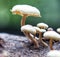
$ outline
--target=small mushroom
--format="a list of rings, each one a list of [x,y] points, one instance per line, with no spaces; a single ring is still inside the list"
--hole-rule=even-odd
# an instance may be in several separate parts
[[[44,23],[38,23],[37,26],[38,27],[41,29],[47,29],[48,27],[48,25]]]
[[[34,29],[32,25],[25,25],[21,27],[21,31],[24,31],[32,33],[32,34],[36,34],[36,30]]]
[[[49,27],[48,29],[47,27],[47,31],[53,31],[53,28]],[[42,39],[46,41],[46,40],[50,40],[48,39],[46,39],[44,38]]]
[[[56,50],[52,50],[47,53],[47,57],[60,57],[60,51]]]
[[[32,25],[25,25],[21,27],[21,31],[25,33],[25,35],[29,37],[30,38],[28,35],[29,33],[28,32],[32,33],[34,36],[36,34],[36,30],[34,29]]]
[[[35,28],[37,32],[35,32],[39,34],[39,43],[43,43],[46,47],[47,46],[49,45],[45,43],[42,39],[42,33],[46,32],[46,30],[45,29],[41,29],[37,27],[33,27]]]
[[[50,44],[49,42],[50,46],[50,49],[53,50],[52,44],[54,43],[52,43],[54,39],[55,40],[58,41],[56,40],[60,41],[60,36],[57,32],[53,31],[48,31],[43,34],[43,35],[46,39],[50,39]]]
[[[53,28],[48,28],[47,31],[53,31]]]
[[[13,14],[17,14],[23,16],[21,22],[21,26],[25,25],[26,17],[30,16],[41,17],[40,12],[37,8],[29,5],[17,5],[13,6],[13,7],[11,11]]]
[[[41,32],[40,31],[39,42],[40,42],[42,38],[43,37],[41,37],[43,32],[47,32],[44,30],[48,28],[48,25],[44,23],[39,23],[38,22],[37,27],[39,27]]]
[[[60,28],[57,28],[57,32],[60,33]]]
[[[33,37],[32,38],[31,34],[35,35],[36,34],[36,30],[32,27],[34,26],[29,25],[25,25],[21,27],[21,31],[25,33],[26,36],[35,44],[35,48],[38,48],[39,46],[37,40],[36,41],[35,36]],[[26,33],[27,33],[27,34],[26,35]]]

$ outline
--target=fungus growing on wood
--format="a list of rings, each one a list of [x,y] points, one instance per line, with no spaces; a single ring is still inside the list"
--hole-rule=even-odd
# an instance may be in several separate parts
[[[50,46],[50,49],[53,50],[52,44],[53,40],[57,40],[60,41],[60,36],[57,32],[53,31],[48,31],[43,34],[43,35],[46,39],[50,39],[50,44],[49,42]]]

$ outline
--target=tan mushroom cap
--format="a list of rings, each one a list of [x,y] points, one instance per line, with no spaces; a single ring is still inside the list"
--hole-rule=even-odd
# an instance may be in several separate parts
[[[40,12],[37,8],[29,5],[17,5],[13,6],[13,7],[11,11],[13,14],[17,14],[23,16],[25,14],[29,16],[32,16],[41,17]]]
[[[34,26],[29,25],[25,25],[21,27],[21,31],[24,32],[28,32],[34,34],[36,34],[36,30],[32,27]]]
[[[57,28],[57,32],[60,33],[60,28]]]
[[[47,53],[47,57],[60,57],[60,51],[56,50],[52,50]]]
[[[37,27],[47,29],[48,27],[48,25],[44,23],[39,23],[38,22]]]
[[[43,36],[47,39],[51,39],[51,38],[55,40],[59,40],[60,42],[60,36],[57,32],[53,31],[48,31],[44,33]]]

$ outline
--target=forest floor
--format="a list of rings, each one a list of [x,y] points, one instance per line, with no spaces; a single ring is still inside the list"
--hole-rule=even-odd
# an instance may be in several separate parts
[[[34,48],[31,44],[31,42],[30,44],[28,39],[29,38],[27,38],[23,36],[15,35],[4,33],[0,33],[0,38],[4,39],[5,43],[4,45],[3,43],[4,48],[2,48],[0,47],[1,52],[3,50],[5,50],[9,52],[9,56],[7,57],[46,57],[47,54],[50,50],[49,46],[47,47],[45,47],[41,44],[39,48],[40,49],[34,49]],[[60,42],[56,42],[53,44],[53,48],[57,50],[59,50],[60,48]],[[47,43],[49,42],[47,41],[46,41]]]

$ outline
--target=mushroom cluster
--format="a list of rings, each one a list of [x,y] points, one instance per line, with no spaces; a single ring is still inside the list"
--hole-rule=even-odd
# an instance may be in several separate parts
[[[33,26],[29,24],[25,25],[26,18],[29,16],[41,17],[40,11],[35,7],[28,5],[17,5],[13,6],[13,8],[11,10],[11,11],[13,14],[17,14],[22,16],[21,23],[21,31],[23,32],[25,36],[29,38],[34,45],[35,48],[39,48],[39,44],[41,44],[41,42],[44,46],[48,46],[48,44],[47,43],[43,41],[43,37],[45,39],[49,39],[49,45],[51,50],[55,49],[51,46],[53,46],[52,43],[53,45],[53,40],[60,41],[60,33],[59,35],[60,31],[60,27],[58,30],[57,28],[57,32],[52,29],[54,28],[50,28],[47,24],[42,22],[43,23],[38,23],[37,26]],[[38,37],[35,35],[38,34]]]

